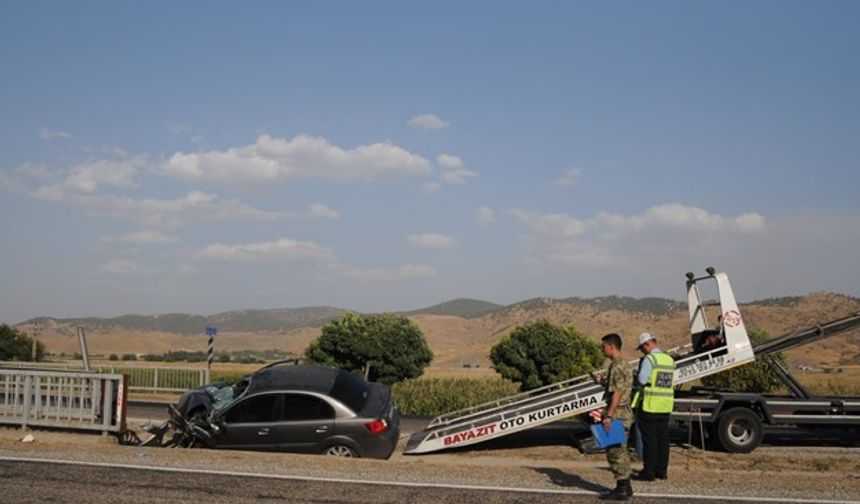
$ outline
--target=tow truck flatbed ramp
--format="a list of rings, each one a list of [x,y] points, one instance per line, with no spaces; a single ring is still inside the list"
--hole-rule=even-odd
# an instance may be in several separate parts
[[[415,433],[409,438],[404,454],[421,454],[478,443],[598,409],[605,405],[603,387],[595,382],[591,375],[585,375],[495,401],[441,415],[433,419],[424,430]],[[708,267],[707,275],[697,278],[691,273],[687,274],[687,292],[691,335],[695,338],[709,330],[705,312],[708,306],[718,306],[721,312],[718,334],[724,343],[713,348],[699,348],[692,343],[669,351],[677,356],[674,383],[679,384],[723,371],[753,361],[755,357],[727,275]],[[715,303],[704,300],[700,294],[698,284],[704,281],[715,282],[720,302]]]

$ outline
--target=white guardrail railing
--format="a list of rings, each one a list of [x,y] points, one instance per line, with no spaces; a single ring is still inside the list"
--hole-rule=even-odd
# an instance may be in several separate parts
[[[127,384],[126,376],[119,374],[113,374],[35,369],[18,369],[0,368],[0,424],[19,425],[24,428],[32,426],[101,431],[106,432],[125,432]]]
[[[123,374],[128,376],[128,387],[130,392],[170,393],[177,393],[209,383],[209,374],[207,368],[173,367],[115,366],[93,366],[92,372],[103,374]],[[62,363],[7,361],[0,361],[0,368],[28,368],[77,371],[82,370],[82,363]]]

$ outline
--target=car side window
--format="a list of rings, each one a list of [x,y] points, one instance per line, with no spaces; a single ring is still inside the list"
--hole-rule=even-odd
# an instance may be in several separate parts
[[[272,394],[265,394],[251,397],[242,401],[229,410],[225,416],[226,423],[253,423],[270,422],[274,421],[275,402],[278,395]]]
[[[283,394],[284,404],[281,419],[285,421],[314,420],[327,419],[331,419],[335,417],[335,412],[331,405],[323,400],[313,396],[304,394]]]

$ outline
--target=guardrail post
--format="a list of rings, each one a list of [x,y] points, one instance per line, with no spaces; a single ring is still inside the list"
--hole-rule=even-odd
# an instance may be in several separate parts
[[[23,414],[22,430],[26,431],[27,430],[30,417],[30,408],[32,401],[32,381],[33,377],[30,375],[24,377],[24,391]]]
[[[158,391],[159,379],[159,368],[155,367],[157,368],[154,368],[154,376],[153,387],[154,391]]]
[[[103,436],[107,436],[109,433],[109,428],[113,422],[112,414],[114,403],[113,404],[114,388],[115,385],[113,380],[108,379],[106,380],[101,380],[102,385],[101,390],[102,394],[100,399],[102,403],[102,425],[104,429],[102,432]]]

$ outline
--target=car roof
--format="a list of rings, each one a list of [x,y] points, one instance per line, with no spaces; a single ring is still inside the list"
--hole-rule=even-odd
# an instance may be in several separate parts
[[[332,389],[335,381],[339,375],[345,371],[331,367],[312,365],[293,365],[289,366],[280,366],[265,368],[253,374],[247,392],[249,394],[271,390],[284,389],[304,390],[328,394]]]

